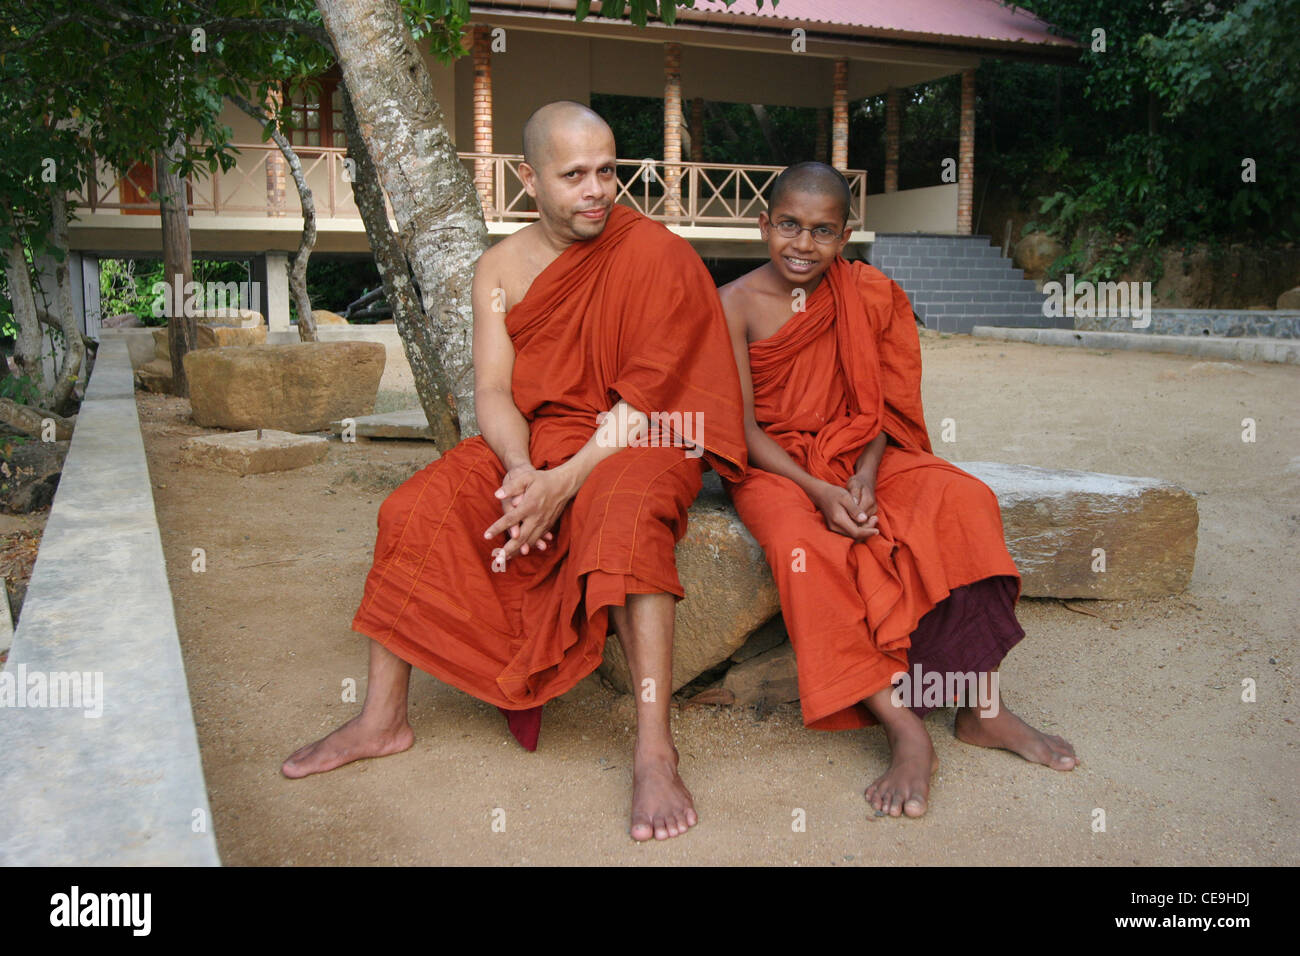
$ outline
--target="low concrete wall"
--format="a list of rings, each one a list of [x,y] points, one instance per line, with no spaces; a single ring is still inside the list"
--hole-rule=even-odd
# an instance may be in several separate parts
[[[943,184],[936,186],[869,194],[866,198],[866,216],[865,229],[878,233],[896,233],[911,232],[955,234],[957,230],[957,184]]]
[[[976,326],[971,331],[972,337],[1060,346],[1072,346],[1098,349],[1131,350],[1165,352],[1219,360],[1271,362],[1300,365],[1300,339],[1229,338],[1204,336],[1144,335],[1135,332],[1016,328]]]
[[[0,865],[218,865],[218,855],[134,396],[127,344],[119,335],[103,338],[44,533],[0,689],[11,693],[0,713]],[[74,671],[87,689],[100,687],[96,701],[46,698],[40,707],[35,688],[48,681],[50,691]]]
[[[1133,328],[1131,317],[1075,317],[1075,327],[1080,330],[1119,331],[1166,335],[1199,335],[1229,337],[1300,338],[1300,311],[1262,310],[1190,309],[1151,309],[1151,323],[1145,328]]]

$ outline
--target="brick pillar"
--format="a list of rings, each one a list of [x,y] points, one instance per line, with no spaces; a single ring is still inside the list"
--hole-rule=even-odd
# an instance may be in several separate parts
[[[473,87],[473,123],[474,153],[493,153],[493,114],[492,110],[490,28],[485,25],[474,25],[472,32],[472,52],[474,76]],[[489,159],[474,160],[474,182],[479,195],[485,218],[487,218],[494,207],[494,161]]]
[[[842,58],[835,61],[833,77],[832,129],[831,146],[831,165],[840,170],[848,169],[848,138],[849,128],[847,94],[847,81],[848,67],[847,60]]]
[[[900,100],[898,90],[891,86],[886,93],[886,127],[884,189],[886,193],[898,191],[898,178],[900,127]]]
[[[281,217],[285,216],[286,192],[286,164],[282,154],[273,144],[267,143],[271,148],[267,151],[265,168],[266,176],[267,211],[268,217]],[[283,100],[281,89],[273,86],[268,92],[268,110],[278,110]]]
[[[958,205],[957,228],[959,234],[968,235],[972,234],[972,213],[974,162],[975,112],[975,69],[967,69],[961,73],[961,105],[958,171]]]
[[[675,43],[666,43],[664,66],[664,150],[665,172],[665,213],[669,216],[680,216],[682,212],[680,192],[681,167],[673,164],[681,163],[681,139],[682,111],[680,66],[681,46]]]
[[[828,155],[829,123],[829,112],[823,108],[817,108],[816,113],[816,133],[813,160],[820,162],[826,162]]]
[[[704,122],[704,100],[700,97],[692,98],[690,122],[691,162],[703,162]]]

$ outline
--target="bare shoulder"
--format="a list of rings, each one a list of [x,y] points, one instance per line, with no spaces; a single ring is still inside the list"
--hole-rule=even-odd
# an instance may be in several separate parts
[[[762,286],[762,266],[720,287],[718,293],[725,309],[729,314],[733,309],[738,310],[743,309],[745,305],[753,302],[756,297],[760,294]]]

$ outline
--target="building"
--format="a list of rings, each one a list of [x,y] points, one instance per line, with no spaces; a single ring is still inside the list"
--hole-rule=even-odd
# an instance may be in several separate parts
[[[985,257],[990,282],[1006,284],[1006,261],[971,246],[974,151],[974,70],[983,57],[1067,63],[1077,58],[1078,44],[1053,35],[1042,20],[993,0],[783,0],[758,9],[756,0],[697,0],[695,9],[679,9],[674,27],[654,23],[644,28],[590,17],[575,23],[573,0],[489,0],[472,3],[471,54],[447,66],[426,55],[436,94],[481,198],[490,236],[502,237],[536,217],[517,178],[523,121],[540,104],[560,98],[588,102],[595,93],[653,97],[663,102],[664,156],[619,159],[620,199],[665,222],[708,258],[762,257],[755,219],[777,166],[702,163],[703,110],[708,102],[740,102],[815,108],[822,119],[817,153],[843,171],[853,187],[852,242],[908,289],[920,318],[941,329],[968,331],[973,315],[946,309],[942,261],[953,256]],[[275,145],[263,142],[257,122],[230,105],[224,118],[241,153],[235,169],[190,182],[194,255],[252,257],[271,331],[289,329],[287,264],[303,227],[297,195]],[[161,249],[156,207],[149,207],[152,172],[144,163],[120,178],[107,168],[86,188],[70,236],[88,335],[98,333],[98,259],[157,256]],[[317,254],[368,254],[369,248],[344,170],[345,145],[336,79],[327,73],[319,95],[294,102],[300,128],[292,136],[318,206]],[[954,74],[961,74],[960,144],[953,181],[904,191],[898,188],[898,91]],[[848,103],[881,93],[889,102],[884,170],[862,170],[848,153]],[[981,317],[1005,324],[1034,324],[1031,296],[1019,303],[985,302]]]

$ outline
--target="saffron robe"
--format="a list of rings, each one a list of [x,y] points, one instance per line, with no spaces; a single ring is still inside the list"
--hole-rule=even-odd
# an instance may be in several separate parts
[[[913,637],[925,633],[934,639],[926,669],[990,670],[1023,634],[1010,611],[1020,595],[1020,576],[1006,548],[997,498],[983,482],[933,454],[922,410],[920,345],[912,310],[903,289],[874,267],[837,258],[799,312],[770,337],[748,344],[756,422],[812,476],[843,487],[854,472],[858,456],[883,428],[888,438],[875,483],[878,534],[859,542],[828,529],[820,511],[793,480],[751,466],[740,482],[724,482],[741,518],[762,546],[778,586],[784,617],[795,652],[804,725],[827,730],[867,726],[877,723],[861,700],[891,685],[894,674],[907,669]],[[956,605],[939,606],[958,591]]]
[[[481,435],[461,441],[394,491],[380,507],[374,559],[352,627],[418,668],[503,710],[523,746],[535,749],[541,704],[567,691],[599,665],[609,627],[608,606],[624,604],[628,593],[665,592],[685,596],[675,566],[675,546],[685,533],[688,508],[701,487],[705,460],[723,476],[739,477],[746,462],[741,388],[721,305],[705,266],[687,242],[636,211],[615,204],[600,236],[574,243],[541,272],[505,319],[516,355],[512,380],[513,400],[529,424],[531,462],[538,469],[555,468],[580,450],[597,430],[597,416],[622,398],[644,413],[666,415],[645,446],[620,449],[597,465],[559,517],[547,548],[511,558],[504,572],[491,571],[492,554],[507,538],[484,539],[484,531],[503,514],[495,492],[505,475],[501,462]],[[684,440],[703,446],[688,453]]]

